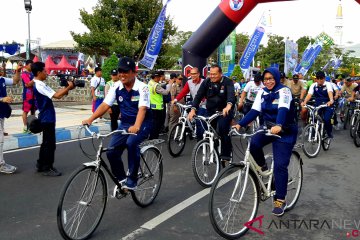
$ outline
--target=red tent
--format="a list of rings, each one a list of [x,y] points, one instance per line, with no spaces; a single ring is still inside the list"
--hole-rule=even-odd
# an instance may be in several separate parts
[[[68,63],[68,62],[65,57],[64,54],[61,60],[57,65],[58,68],[63,71],[69,70],[70,71],[74,70],[77,71],[77,68]]]
[[[34,64],[35,62],[39,62],[39,58],[35,55],[35,56],[33,59]]]
[[[53,61],[50,55],[49,54],[45,62],[45,69],[48,74],[50,74],[51,70],[61,70],[58,67]]]

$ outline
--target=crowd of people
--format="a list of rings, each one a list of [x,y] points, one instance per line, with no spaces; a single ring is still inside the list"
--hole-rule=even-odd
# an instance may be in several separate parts
[[[102,69],[98,67],[94,69],[95,74],[91,81],[93,113],[88,119],[83,120],[82,124],[91,124],[108,112],[111,120],[111,131],[122,129],[136,135],[126,135],[116,134],[112,137],[107,155],[112,171],[122,185],[124,189],[132,190],[137,187],[137,176],[140,160],[140,151],[139,144],[146,139],[155,139],[177,123],[181,112],[175,107],[175,102],[190,103],[192,107],[188,115],[191,121],[196,115],[209,116],[219,111],[223,115],[213,122],[222,141],[220,157],[223,162],[231,160],[232,145],[229,133],[236,111],[241,111],[245,117],[233,125],[238,129],[245,128],[257,118],[261,118],[261,124],[267,127],[271,133],[281,135],[281,139],[259,134],[251,139],[250,153],[264,172],[268,169],[264,157],[263,146],[273,143],[275,185],[276,191],[273,214],[279,216],[283,214],[286,207],[286,189],[290,156],[298,135],[298,114],[306,123],[306,108],[296,109],[295,100],[303,107],[313,99],[316,105],[327,104],[322,113],[327,136],[333,138],[332,128],[334,116],[334,104],[342,95],[347,94],[346,100],[350,102],[359,97],[359,78],[332,79],[326,76],[324,72],[318,71],[313,79],[306,81],[301,74],[294,74],[290,80],[276,68],[268,68],[262,73],[258,73],[251,82],[233,77],[231,79],[223,75],[221,67],[217,65],[211,65],[208,79],[203,78],[198,68],[192,68],[188,79],[180,74],[171,73],[167,80],[163,71],[155,71],[151,73],[151,79],[147,82],[138,80],[135,62],[130,58],[125,57],[120,59],[118,68],[111,70],[111,80],[106,82],[102,75]],[[12,99],[6,96],[6,85],[16,84],[22,79],[24,88],[23,99],[23,114],[24,132],[27,132],[27,116],[34,114],[35,110],[39,110],[39,118],[41,122],[43,140],[36,165],[36,170],[45,176],[58,176],[62,175],[54,166],[56,144],[55,135],[56,113],[52,102],[53,98],[61,98],[75,87],[69,80],[68,86],[55,92],[45,82],[47,76],[44,63],[40,62],[34,63],[30,60],[17,69],[13,79],[0,77],[0,173],[13,173],[17,168],[5,163],[2,152],[4,125],[5,111]],[[196,135],[198,141],[202,139],[205,125],[196,119]],[[129,175],[125,171],[121,156],[126,147],[128,151],[128,159]]]

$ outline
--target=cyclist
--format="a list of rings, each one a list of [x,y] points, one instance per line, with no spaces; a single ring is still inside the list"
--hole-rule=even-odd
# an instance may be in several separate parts
[[[360,91],[360,85],[358,85],[358,86],[354,88],[351,94],[351,98],[350,96],[349,101],[350,101],[352,102],[356,100],[354,99],[359,99]]]
[[[233,119],[233,109],[235,104],[234,85],[232,81],[228,78],[222,74],[222,70],[220,66],[215,64],[211,66],[210,71],[210,78],[206,79],[201,85],[196,95],[192,105],[192,108],[188,116],[190,120],[192,120],[199,108],[202,99],[207,98],[206,106],[207,112],[210,115],[214,114],[217,111],[222,111],[223,115],[217,118],[217,124],[221,141],[221,153],[220,157],[223,161],[227,161],[231,160],[231,152],[232,148],[231,139],[229,135],[230,127],[231,120]]]
[[[358,84],[354,82],[354,78],[350,77],[345,78],[345,82],[341,88],[340,92],[340,96],[344,96],[346,101],[344,102],[347,104],[344,104],[342,110],[341,108],[340,117],[343,117],[345,112],[347,112],[348,105],[352,106],[350,107],[354,107],[354,106],[351,102],[353,101],[351,97],[351,95],[353,91],[358,85]]]
[[[186,82],[183,88],[180,92],[175,98],[172,102],[172,104],[183,99],[189,92],[193,100],[195,97],[200,87],[204,80],[204,79],[200,77],[200,73],[198,68],[196,67],[195,67],[191,69],[190,74],[191,79]],[[203,124],[199,121],[196,121],[196,131],[197,141],[201,140],[203,136],[204,130]],[[200,103],[199,110],[198,108],[197,114],[201,116],[207,116],[206,105],[206,99],[203,99]]]
[[[331,120],[334,111],[332,107],[329,107],[334,103],[333,92],[333,88],[330,82],[325,82],[325,73],[322,71],[317,71],[316,76],[317,82],[312,84],[305,99],[302,103],[303,107],[310,99],[314,94],[315,100],[315,105],[318,106],[326,103],[329,106],[326,108],[322,109],[323,113],[324,127],[326,131],[329,138],[333,138]]]
[[[112,172],[122,185],[122,189],[134,190],[137,185],[138,172],[140,161],[140,151],[139,144],[148,137],[151,127],[150,99],[148,86],[140,81],[136,77],[136,68],[134,60],[128,57],[124,57],[120,60],[118,70],[120,79],[109,91],[103,102],[95,112],[89,118],[81,123],[90,125],[95,119],[101,116],[117,101],[120,111],[121,123],[118,129],[127,131],[137,135],[129,135],[115,134],[111,139],[107,153],[107,157],[110,163]],[[129,174],[127,178],[122,161],[121,156],[125,148],[127,148],[128,154],[128,162]]]
[[[277,216],[282,216],[286,207],[286,198],[288,178],[288,167],[293,148],[296,142],[298,129],[295,119],[295,108],[290,89],[280,83],[280,73],[277,68],[271,67],[264,71],[263,76],[265,88],[258,92],[252,108],[246,116],[235,126],[239,131],[241,127],[246,126],[257,117],[261,113],[264,121],[264,125],[269,128],[272,134],[279,134],[282,138],[277,138],[260,134],[255,135],[251,140],[250,148],[250,152],[254,159],[264,172],[268,170],[264,156],[263,147],[269,143],[273,143],[274,166],[274,173],[276,193],[274,197],[274,207],[272,213]]]
[[[241,95],[238,106],[238,110],[243,112],[245,116],[248,112],[249,112],[257,94],[264,86],[262,80],[262,78],[261,73],[257,73],[254,77],[254,81],[249,81],[246,85]],[[244,101],[245,99],[246,97],[246,101]]]
[[[312,77],[311,79],[310,77],[310,81],[309,79],[305,84],[304,88],[301,93],[300,97],[300,101],[302,102],[307,94],[308,90],[309,90],[311,85],[315,82]],[[306,124],[307,118],[307,114],[308,110],[304,107],[302,107],[301,110],[300,116],[304,124],[305,126]]]

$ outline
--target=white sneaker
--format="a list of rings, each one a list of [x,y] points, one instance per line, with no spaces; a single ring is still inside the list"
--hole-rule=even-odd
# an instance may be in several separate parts
[[[98,119],[97,119],[92,122],[94,123],[98,123]]]
[[[15,172],[17,168],[16,167],[6,163],[5,163],[1,165],[0,166],[0,172],[2,173],[11,174]]]

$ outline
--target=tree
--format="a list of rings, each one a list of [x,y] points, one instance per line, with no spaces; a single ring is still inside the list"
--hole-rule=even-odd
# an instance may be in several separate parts
[[[240,59],[244,52],[247,45],[250,40],[250,38],[248,34],[244,33],[238,33],[240,34],[236,34],[236,39],[235,62],[238,63]]]
[[[279,69],[284,69],[284,58],[285,46],[284,37],[277,35],[268,35],[269,38],[267,47],[260,45],[258,52],[256,56],[256,61],[260,61],[262,70],[263,70],[268,67],[273,63],[279,64]]]
[[[233,76],[237,77],[238,81],[242,78],[243,78],[243,75],[241,69],[239,65],[235,65],[234,69],[231,75],[232,78]]]
[[[108,56],[114,52],[123,56],[135,57],[140,55],[141,51],[145,45],[150,32],[163,6],[161,0],[99,0],[97,4],[93,9],[93,13],[89,13],[84,9],[80,10],[81,22],[89,29],[88,33],[79,34],[71,31],[72,38],[78,43],[77,50],[89,55]],[[164,30],[163,41],[165,42],[167,38],[175,33],[176,28],[173,24],[171,19],[167,17]],[[162,54],[167,51],[165,46],[160,53]]]
[[[108,58],[106,59],[103,66],[102,67],[102,75],[106,82],[111,80],[111,73],[110,73],[112,69],[117,69],[118,67],[118,57],[114,54],[113,54]]]

